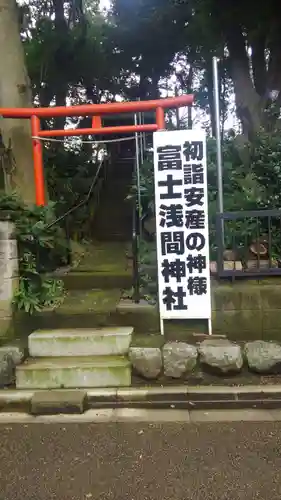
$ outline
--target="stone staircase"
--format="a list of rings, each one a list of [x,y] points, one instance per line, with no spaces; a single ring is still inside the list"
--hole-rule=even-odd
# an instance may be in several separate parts
[[[27,341],[28,357],[25,363],[16,368],[16,388],[21,389],[40,389],[112,387],[131,386],[131,370],[128,355],[134,328],[123,319],[117,312],[122,290],[131,286],[132,274],[126,263],[126,244],[113,242],[100,243],[94,241],[86,250],[78,267],[58,276],[64,281],[67,292],[64,302],[55,309],[47,309],[34,316]]]
[[[18,366],[16,372],[16,388],[21,389],[44,389],[110,387],[131,386],[131,368],[127,356],[132,338],[133,328],[128,327],[120,328],[84,329],[38,330],[28,336],[28,349],[30,358],[22,365]]]
[[[28,338],[28,351],[29,357],[24,364],[17,367],[16,374],[16,388],[21,389],[45,389],[131,386],[131,369],[128,357],[133,331],[133,327],[120,320],[117,308],[123,289],[132,287],[132,272],[127,268],[126,257],[127,244],[132,238],[132,205],[126,199],[132,183],[133,161],[128,162],[120,161],[109,174],[94,223],[93,231],[95,240],[90,251],[77,268],[59,277],[63,279],[68,292],[64,302],[60,307],[41,312],[33,320],[33,331]]]
[[[106,242],[121,241],[127,242],[132,240],[132,206],[130,202],[127,198],[132,184],[133,168],[133,161],[124,161],[126,160],[115,163],[113,171],[110,174],[98,208],[94,223],[94,237],[99,241],[108,241]]]

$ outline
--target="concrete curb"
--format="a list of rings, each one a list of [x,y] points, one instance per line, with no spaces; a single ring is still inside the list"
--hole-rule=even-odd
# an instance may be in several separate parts
[[[270,385],[266,386],[237,386],[233,387],[221,386],[181,386],[124,388],[116,389],[112,388],[80,390],[33,390],[29,391],[21,390],[0,390],[0,412],[17,413],[22,412],[32,415],[80,414],[90,410],[127,408],[138,409],[167,409],[206,410],[220,410],[258,409],[262,410],[281,409],[281,385]]]

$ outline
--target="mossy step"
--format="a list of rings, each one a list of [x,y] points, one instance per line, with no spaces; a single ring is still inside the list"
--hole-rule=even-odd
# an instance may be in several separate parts
[[[104,290],[96,289],[89,291],[75,291],[69,292],[63,304],[55,309],[46,309],[40,312],[36,313],[32,319],[32,329],[29,321],[29,334],[32,330],[43,329],[89,328],[104,327],[133,327],[136,334],[140,333],[148,335],[153,334],[158,334],[160,330],[159,313],[157,307],[149,304],[145,301],[141,301],[140,304],[136,304],[129,300],[120,300],[121,296],[121,290]],[[172,340],[185,340],[194,332],[204,333],[207,332],[207,321],[190,321],[169,321],[165,322],[165,338]],[[22,319],[20,324],[24,323],[24,319]]]
[[[43,329],[88,328],[92,328],[110,326],[132,326],[130,325],[124,325],[114,319],[118,316],[117,309],[121,294],[121,290],[117,289],[107,290],[95,289],[86,291],[69,291],[64,301],[60,306],[53,309],[47,307],[34,315],[32,319],[32,330]]]
[[[88,245],[84,255],[75,271],[78,272],[82,271],[99,272],[103,272],[115,274],[126,272],[126,257],[127,245],[123,243],[113,242],[102,243],[102,242],[95,241]]]
[[[133,328],[127,327],[109,327],[95,329],[91,328],[71,329],[45,330],[38,330],[29,335],[28,342],[28,349],[31,357],[49,357],[93,356],[116,355],[124,355],[128,353],[132,338]]]
[[[80,271],[72,270],[67,274],[61,275],[60,278],[64,283],[65,288],[68,290],[81,290],[102,289],[104,290],[120,288],[123,289],[132,287],[132,276],[131,272],[127,272],[125,271],[121,272],[111,271],[90,271],[86,270]]]
[[[119,242],[128,243],[132,235],[132,233],[131,229],[125,231],[124,234],[117,233],[117,234],[105,232],[103,233],[102,231],[98,232],[98,231],[95,233],[97,238],[100,242],[107,243],[116,242],[121,243]]]
[[[158,348],[162,348],[165,343],[167,340],[164,336],[159,333],[161,332],[153,334],[148,334],[134,333],[132,337],[131,346],[132,347],[143,347]]]
[[[89,291],[73,291],[69,292],[64,301],[60,306],[55,309],[46,309],[38,313],[34,316],[33,329],[54,329],[77,328],[89,328],[111,326],[122,326],[133,327],[137,331],[145,333],[155,332],[159,332],[159,319],[157,309],[149,307],[142,310],[129,309],[128,311],[118,308],[122,292],[118,289],[110,290],[104,290],[96,289]],[[129,323],[133,320],[133,324]]]
[[[94,289],[87,291],[72,291],[67,294],[63,303],[55,309],[55,314],[63,314],[68,313],[72,315],[75,314],[80,314],[92,312],[98,314],[109,313],[116,310],[120,297],[121,293],[120,289],[105,290],[99,289]],[[44,310],[48,312],[48,309]]]
[[[81,261],[78,267],[71,270],[70,272],[79,273],[83,272],[96,273],[112,274],[119,275],[130,274],[130,272],[127,268],[126,256],[125,249],[123,258],[119,260],[117,255],[116,261],[110,262],[110,261],[102,263],[94,262],[89,258]]]
[[[57,358],[30,358],[24,364],[17,367],[16,372],[16,387],[19,389],[47,389],[70,388],[112,387],[129,386],[131,383],[131,367],[128,359],[120,356],[103,356],[89,357],[77,357],[67,358],[63,357]]]

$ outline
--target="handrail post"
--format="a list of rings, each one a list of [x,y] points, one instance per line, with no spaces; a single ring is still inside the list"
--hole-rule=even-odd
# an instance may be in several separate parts
[[[40,130],[40,119],[36,116],[32,115],[31,118],[32,145],[33,147],[34,169],[35,184],[36,206],[45,206],[46,203],[45,198],[44,173],[43,160],[43,153],[42,144],[39,138]]]
[[[135,163],[136,178],[137,190],[137,204],[138,218],[140,222],[141,216],[141,200],[140,179],[140,150],[139,139],[139,135],[136,131],[135,136],[136,160]],[[136,126],[138,124],[137,115],[136,113],[134,116],[134,122]],[[140,223],[137,224],[139,230],[137,235],[141,236]]]
[[[132,240],[133,271],[133,286],[134,290],[133,297],[135,303],[139,303],[140,299],[140,286],[139,263],[139,245],[141,234],[141,202],[140,179],[140,152],[139,135],[137,131],[135,133],[135,164],[136,184],[137,192],[134,197],[133,210],[133,217]],[[138,123],[138,117],[136,112],[134,115],[134,123],[136,127]]]
[[[132,242],[132,246],[133,268],[133,299],[135,303],[140,303],[140,284],[139,265],[139,261],[138,257],[139,251],[139,229],[137,220],[138,218],[138,213],[136,203],[136,199],[134,195],[133,202],[133,215]]]

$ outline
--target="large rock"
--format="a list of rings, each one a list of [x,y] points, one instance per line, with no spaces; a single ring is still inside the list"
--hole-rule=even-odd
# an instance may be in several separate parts
[[[10,355],[12,358],[14,364],[17,365],[21,364],[23,362],[24,358],[24,350],[22,347],[15,345],[8,345],[6,346],[0,347],[0,355],[5,354],[5,353]]]
[[[182,342],[172,342],[164,345],[162,353],[163,353],[164,373],[167,377],[179,378],[185,374],[185,373],[190,372],[195,368],[198,354],[197,349],[195,346]]]
[[[226,339],[213,339],[209,338],[202,342],[199,346],[198,350],[200,357],[200,362],[207,368],[218,373],[225,374],[229,374],[238,372],[242,369],[243,363],[243,358],[240,346],[230,342]]]
[[[10,385],[14,382],[15,374],[15,365],[14,363],[11,355],[7,353],[1,351],[0,356],[0,387],[4,387],[5,386]]]
[[[281,346],[277,344],[269,342],[261,341],[253,341],[255,342],[250,342],[245,345],[245,350],[244,350],[249,369],[259,373],[274,373],[281,372]]]
[[[153,379],[158,377],[161,372],[162,368],[162,356],[160,348],[134,347],[129,350],[129,358],[135,371],[140,375],[147,379]]]
[[[15,367],[22,362],[24,357],[24,353],[22,349],[16,346],[4,346],[0,348],[0,387],[8,386],[14,383],[15,379]]]

